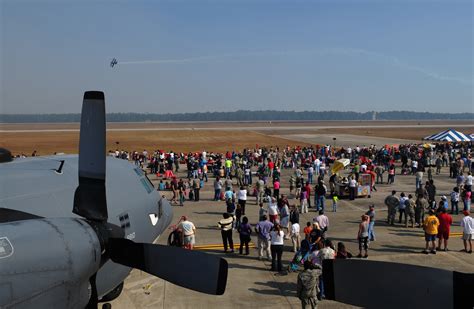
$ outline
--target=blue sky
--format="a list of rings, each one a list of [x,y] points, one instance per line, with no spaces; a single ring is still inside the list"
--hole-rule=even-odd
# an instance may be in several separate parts
[[[394,0],[390,1],[289,1],[251,0],[190,1],[46,1],[0,0],[1,93],[0,113],[51,113],[80,112],[82,95],[85,90],[102,90],[106,92],[107,112],[133,112],[168,113],[206,111],[231,111],[240,109],[375,111],[402,110],[441,112],[474,112],[474,58],[473,1]],[[114,56],[120,63],[113,69],[108,66]]]

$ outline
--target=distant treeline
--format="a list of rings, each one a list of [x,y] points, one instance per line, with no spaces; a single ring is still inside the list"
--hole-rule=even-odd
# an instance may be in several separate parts
[[[155,122],[178,121],[301,121],[324,120],[372,120],[374,113],[370,112],[361,113],[357,112],[323,111],[304,111],[300,112],[290,111],[276,111],[272,110],[256,111],[241,110],[232,112],[210,112],[163,114],[137,113],[113,113],[107,114],[107,122]],[[376,112],[376,120],[474,120],[474,113],[437,113],[421,112],[399,111]],[[0,114],[0,122],[7,123],[39,123],[80,122],[80,114]]]

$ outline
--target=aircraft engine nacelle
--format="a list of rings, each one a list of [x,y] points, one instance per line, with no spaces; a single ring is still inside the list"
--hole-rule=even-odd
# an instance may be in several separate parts
[[[55,218],[53,219],[36,219],[4,223],[0,224],[0,307],[31,308],[84,308],[88,303],[91,293],[89,278],[100,268],[101,256],[101,246],[96,233],[88,223],[81,219],[67,218]]]

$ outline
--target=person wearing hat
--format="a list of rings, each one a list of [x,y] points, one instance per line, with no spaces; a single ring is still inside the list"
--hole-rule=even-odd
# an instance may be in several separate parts
[[[443,205],[444,209],[448,210],[449,206],[447,199],[447,197],[443,195],[441,198],[442,202],[443,200]]]
[[[425,233],[426,248],[422,251],[423,253],[427,254],[429,253],[430,245],[431,242],[431,248],[430,252],[434,254],[436,254],[436,236],[438,233],[439,221],[435,214],[434,210],[430,208],[429,213],[429,214],[425,219],[423,225],[423,226]]]
[[[472,253],[472,240],[474,237],[474,218],[470,217],[470,213],[467,209],[463,211],[464,217],[461,221],[461,224],[460,224],[463,229],[463,235],[462,239],[463,239],[464,248],[462,252]],[[469,243],[469,250],[467,250],[467,246]]]

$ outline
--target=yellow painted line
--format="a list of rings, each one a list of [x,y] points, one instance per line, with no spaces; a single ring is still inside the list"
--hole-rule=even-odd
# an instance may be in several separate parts
[[[455,233],[450,233],[449,235],[450,237],[454,237],[457,236],[462,237],[463,233],[461,232],[453,232]],[[426,235],[423,235],[419,237],[423,238],[426,237],[424,236]]]
[[[208,250],[224,248],[223,244],[213,244],[209,245],[204,245],[194,246],[194,249],[197,250]],[[256,245],[253,243],[249,243],[249,248],[256,248]],[[234,249],[239,247],[240,245],[240,243],[234,243]]]

